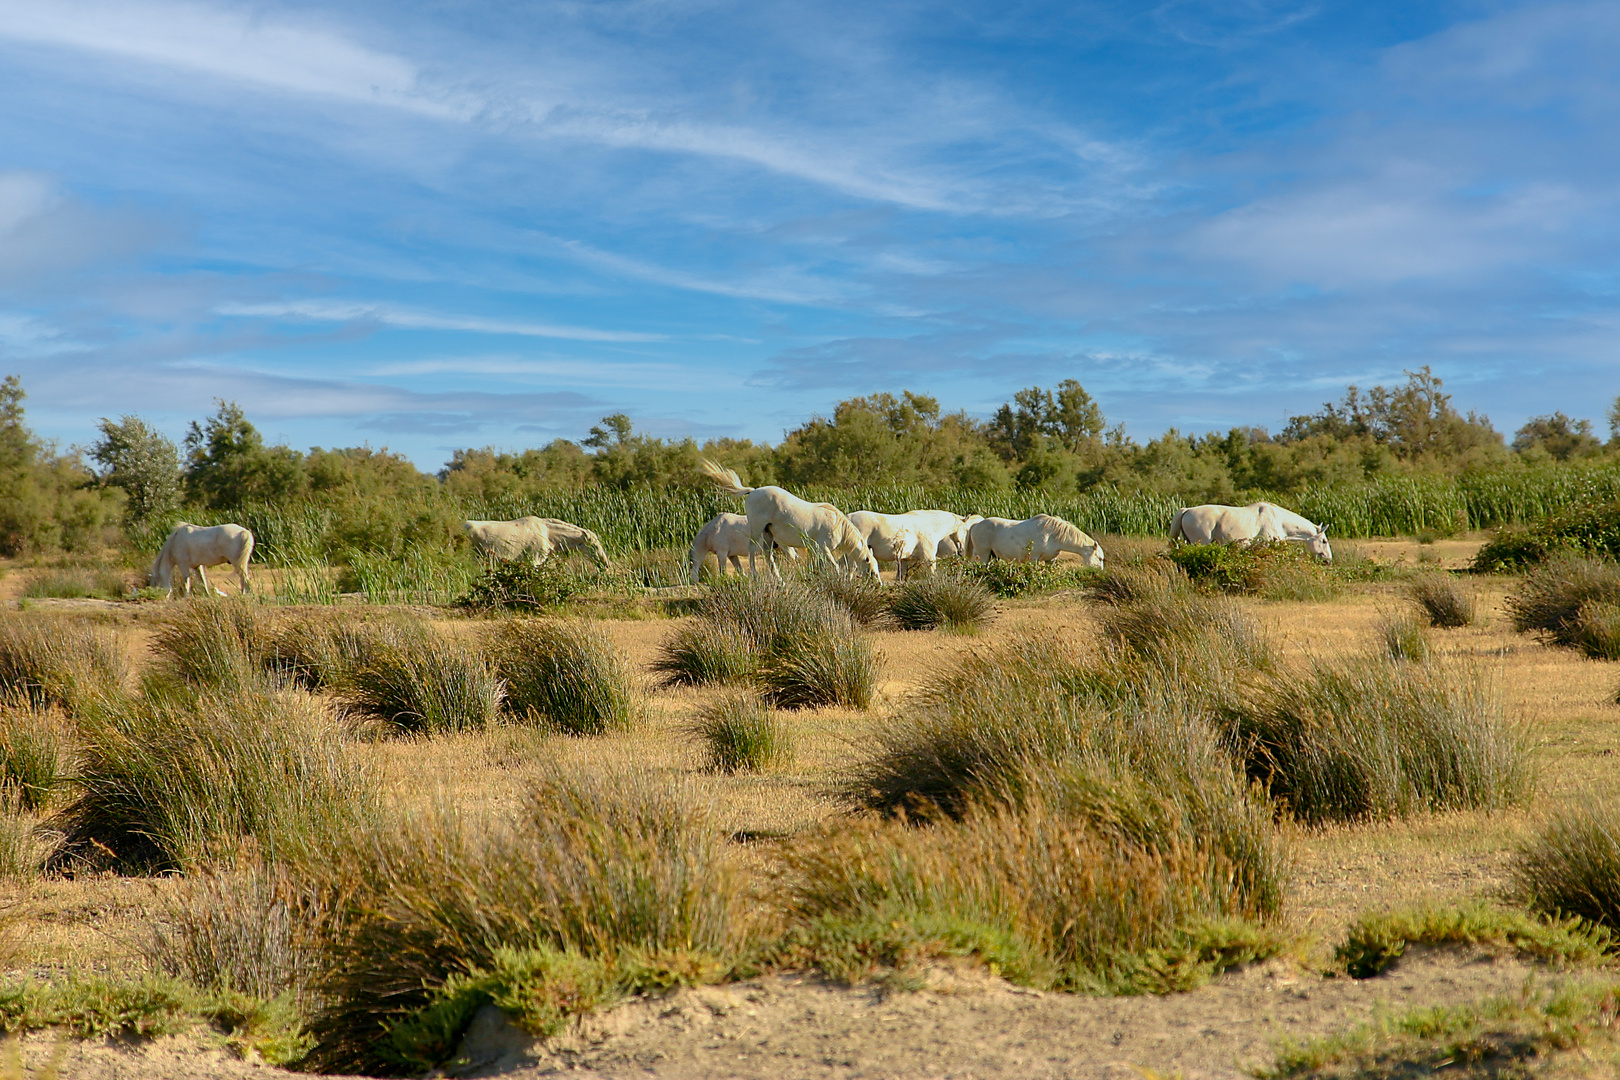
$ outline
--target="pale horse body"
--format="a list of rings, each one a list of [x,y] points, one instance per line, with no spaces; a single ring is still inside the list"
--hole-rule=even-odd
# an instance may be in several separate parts
[[[234,523],[204,527],[182,522],[173,529],[160,550],[149,574],[150,583],[155,587],[168,590],[171,596],[176,585],[181,585],[184,595],[190,596],[193,571],[200,580],[205,593],[226,594],[209,584],[204,568],[228,564],[236,569],[244,591],[252,592],[248,569],[255,538],[249,529]]]
[[[540,564],[555,551],[577,550],[588,552],[603,568],[609,564],[598,535],[580,526],[558,519],[543,518],[531,515],[507,521],[491,520],[470,520],[462,522],[462,527],[478,552],[501,561],[514,561],[525,557],[534,565]]]
[[[969,529],[969,555],[979,561],[987,562],[993,557],[1010,561],[1049,562],[1065,551],[1080,555],[1086,566],[1101,569],[1104,565],[1104,554],[1100,544],[1072,523],[1050,515],[1041,514],[1019,521],[997,517],[985,517]]]
[[[940,554],[953,554],[965,543],[964,519],[945,511],[922,510],[895,515],[866,511],[855,511],[848,518],[861,534],[875,558],[881,562],[893,561],[897,564],[896,580],[905,580],[915,562],[931,566]]]
[[[1326,533],[1329,526],[1317,524],[1290,510],[1268,502],[1257,502],[1243,507],[1209,504],[1181,509],[1172,522],[1170,538],[1196,544],[1225,543],[1247,544],[1256,541],[1302,541],[1312,554],[1330,563],[1333,557]]]
[[[720,575],[725,576],[728,562],[738,575],[742,573],[741,558],[751,554],[748,520],[743,514],[722,513],[705,524],[694,539],[690,555],[690,572],[693,583],[699,583],[702,566],[707,556],[713,554],[716,558]],[[797,550],[786,547],[785,552],[790,559],[798,559]]]
[[[743,485],[735,472],[704,459],[699,469],[725,493],[743,498],[749,531],[750,549],[750,573],[756,573],[755,551],[763,551],[767,565],[774,576],[780,577],[774,558],[774,546],[805,549],[813,555],[819,551],[850,573],[860,572],[878,578],[878,566],[870,550],[847,516],[831,505],[812,503],[776,486],[752,488]]]

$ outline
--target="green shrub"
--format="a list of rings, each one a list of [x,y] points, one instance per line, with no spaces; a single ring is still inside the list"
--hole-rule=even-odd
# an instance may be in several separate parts
[[[1165,552],[1165,557],[1180,567],[1193,582],[1205,588],[1223,592],[1254,595],[1277,600],[1323,600],[1333,595],[1333,581],[1327,566],[1317,561],[1303,545],[1280,541],[1247,544],[1180,544]]]
[[[482,609],[555,610],[588,590],[586,581],[571,572],[564,559],[552,558],[536,565],[525,559],[508,562],[487,561],[478,576],[473,579],[465,594],[454,602],[460,606]]]
[[[1394,663],[1382,659],[1314,663],[1302,672],[1277,671],[1234,720],[1232,734],[1245,755],[1249,774],[1306,824],[1402,817],[1425,812],[1465,809],[1495,809],[1520,803],[1531,790],[1530,748],[1522,730],[1508,721],[1477,670],[1437,664]]]
[[[27,811],[41,811],[74,775],[74,741],[66,724],[59,718],[15,702],[0,702],[0,798]]]
[[[1021,562],[994,559],[986,561],[964,561],[960,567],[961,577],[979,584],[1001,599],[1046,594],[1066,589],[1084,588],[1099,577],[1103,571],[1067,563]]]
[[[1554,814],[1533,840],[1519,849],[1511,870],[1516,892],[1533,909],[1555,916],[1574,916],[1614,930],[1620,930],[1620,816],[1609,802],[1588,800]]]
[[[1553,919],[1476,902],[1457,907],[1419,907],[1392,912],[1363,914],[1351,925],[1345,941],[1336,949],[1336,957],[1353,978],[1368,978],[1382,973],[1400,959],[1408,945],[1482,945],[1508,948],[1537,960],[1576,964],[1600,963],[1613,943],[1608,931],[1571,919]]]
[[[989,623],[995,614],[995,598],[981,583],[940,573],[928,577],[910,580],[896,587],[888,602],[895,623],[905,630],[924,630],[942,627],[958,632],[974,633]]]
[[[251,848],[267,858],[287,857],[357,828],[374,808],[368,777],[346,756],[338,726],[308,697],[234,691],[111,700],[80,721],[82,740],[76,795],[52,821],[64,836],[56,862],[145,871],[201,868]]]
[[[596,628],[553,621],[510,620],[496,633],[491,649],[495,672],[505,686],[504,711],[523,722],[543,725],[569,734],[592,735],[629,727],[638,713],[637,697],[630,672],[614,647]]]
[[[1402,660],[1420,663],[1427,661],[1430,657],[1431,647],[1423,625],[1417,618],[1409,615],[1398,615],[1385,620],[1379,631],[1385,657],[1394,660]]]
[[[379,720],[402,732],[432,734],[485,728],[497,718],[503,698],[503,686],[488,660],[474,647],[440,635],[425,624],[401,624],[396,627],[389,638],[371,643],[348,682],[343,698],[356,713]]]
[[[449,1058],[474,1010],[492,1000],[513,1008],[518,1021],[545,1035],[549,1024],[625,993],[713,980],[751,948],[750,918],[757,905],[725,844],[724,832],[694,791],[640,773],[618,773],[587,779],[557,774],[541,781],[499,828],[477,826],[446,809],[378,827],[339,846],[307,872],[345,898],[342,937],[323,953],[327,967],[318,984],[325,1004],[311,1026],[320,1042],[310,1064],[328,1070],[377,1070],[417,1075]]]
[[[758,772],[786,765],[793,759],[790,733],[773,712],[754,696],[747,694],[729,694],[703,706],[688,728],[689,733],[699,742],[705,752],[705,768],[711,771],[732,774],[745,771]]]
[[[1426,617],[1430,626],[1444,628],[1457,628],[1474,624],[1476,613],[1475,596],[1462,590],[1450,576],[1439,574],[1427,574],[1414,579],[1408,587],[1408,597]]]
[[[1595,605],[1620,603],[1620,567],[1609,561],[1568,555],[1552,558],[1532,570],[1506,599],[1505,606],[1517,632],[1537,632],[1544,638],[1557,644],[1592,648],[1600,639],[1589,638],[1583,627],[1583,613]],[[1594,627],[1602,625],[1595,618]]]
[[[73,712],[100,694],[115,692],[128,680],[128,664],[119,642],[110,634],[71,619],[22,615],[0,615],[0,694],[19,695],[39,708],[54,705]]]
[[[1476,553],[1471,568],[1476,572],[1515,572],[1539,565],[1562,555],[1584,555],[1594,557],[1620,557],[1620,500],[1574,506],[1540,518],[1523,529],[1502,529]]]

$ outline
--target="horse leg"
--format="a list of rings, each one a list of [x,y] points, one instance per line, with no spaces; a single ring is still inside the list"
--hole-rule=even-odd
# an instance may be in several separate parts
[[[239,576],[243,593],[252,593],[252,588],[248,571],[248,562],[245,557],[241,562],[234,564]]]
[[[195,569],[196,574],[201,583],[204,596],[212,593],[219,596],[227,595],[210,584],[205,573],[205,569],[202,565],[198,565]]]

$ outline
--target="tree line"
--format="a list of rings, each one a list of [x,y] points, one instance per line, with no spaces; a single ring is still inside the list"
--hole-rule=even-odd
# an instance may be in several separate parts
[[[0,383],[0,555],[85,550],[165,529],[183,509],[199,517],[248,505],[309,505],[330,510],[341,540],[374,548],[446,532],[460,507],[520,505],[523,500],[600,485],[619,489],[704,486],[696,464],[706,456],[738,469],[750,484],[832,487],[891,482],[980,491],[1033,490],[1067,498],[1099,487],[1199,501],[1232,502],[1258,491],[1280,496],[1305,488],[1351,484],[1393,475],[1450,475],[1620,456],[1620,398],[1609,412],[1609,440],[1600,440],[1591,423],[1558,412],[1530,420],[1508,442],[1484,415],[1458,412],[1440,380],[1425,366],[1396,387],[1348,388],[1340,400],[1289,420],[1276,435],[1259,426],[1190,436],[1173,429],[1140,444],[1118,424],[1110,426],[1099,403],[1075,380],[1019,390],[987,419],[942,411],[936,398],[906,390],[851,398],[791,429],[777,445],[743,440],[665,440],[637,432],[625,414],[606,416],[580,443],[560,438],[540,447],[511,451],[488,447],[457,450],[435,475],[422,472],[400,454],[368,447],[296,449],[268,442],[235,402],[219,401],[214,414],[192,422],[179,445],[138,415],[102,419],[93,445],[65,450],[38,438],[27,428],[21,380],[13,374]]]

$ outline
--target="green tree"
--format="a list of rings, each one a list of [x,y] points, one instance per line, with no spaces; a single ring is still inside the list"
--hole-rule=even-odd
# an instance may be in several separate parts
[[[90,448],[90,455],[101,467],[102,482],[125,492],[125,520],[127,528],[139,529],[153,523],[160,523],[178,507],[181,493],[181,477],[178,451],[175,443],[138,416],[124,415],[116,422],[104,416],[99,423],[101,438]]]
[[[27,398],[19,377],[12,374],[0,382],[0,554],[11,556],[62,549],[73,551],[92,548],[107,541],[107,525],[116,513],[122,494],[102,488],[76,453],[58,454],[52,446],[37,439],[27,425],[23,401]]]
[[[1587,420],[1574,421],[1560,411],[1552,414],[1534,417],[1516,432],[1512,448],[1521,455],[1545,455],[1559,461],[1595,455],[1601,448],[1601,443],[1592,432],[1592,423]]]
[[[214,510],[233,507],[249,502],[280,502],[302,494],[308,487],[301,454],[284,445],[266,446],[262,436],[236,403],[216,399],[217,413],[201,423],[192,421],[185,438],[186,460],[185,480],[188,496]]]
[[[1340,404],[1327,403],[1319,413],[1293,417],[1279,439],[1294,443],[1321,435],[1332,440],[1369,441],[1389,448],[1397,460],[1408,466],[1435,471],[1451,471],[1501,460],[1505,453],[1502,436],[1491,425],[1488,418],[1471,411],[1464,417],[1451,406],[1451,396],[1442,392],[1442,381],[1426,366],[1416,371],[1407,371],[1407,384],[1394,390],[1378,385],[1364,395],[1356,386],[1350,386]]]

